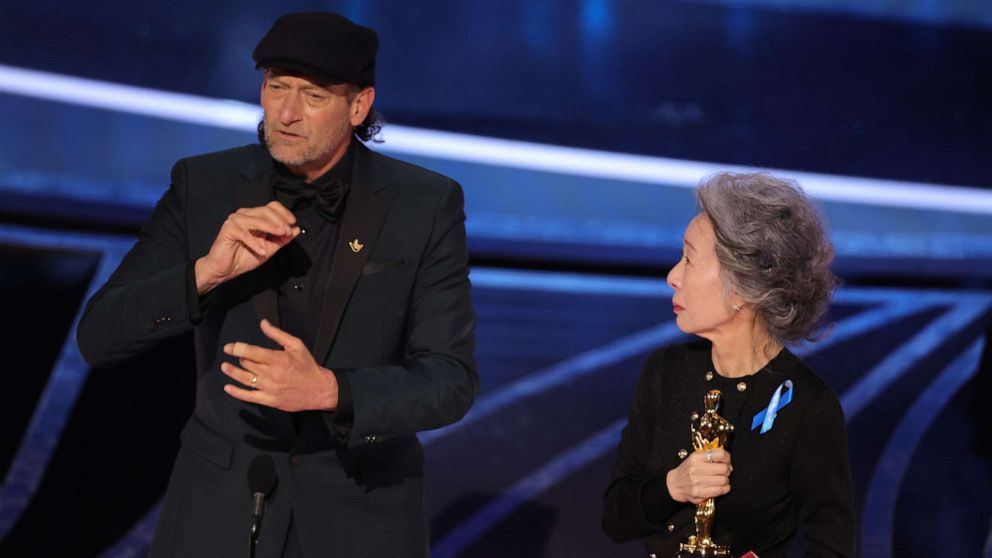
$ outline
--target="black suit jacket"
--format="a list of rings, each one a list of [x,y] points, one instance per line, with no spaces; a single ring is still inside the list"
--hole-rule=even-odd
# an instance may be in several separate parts
[[[276,348],[258,329],[261,317],[279,324],[276,287],[284,278],[277,258],[223,285],[202,299],[195,294],[191,263],[207,253],[226,216],[242,207],[260,206],[271,200],[270,179],[274,163],[264,147],[253,145],[178,161],[172,172],[172,184],[141,231],[138,240],[107,283],[90,299],[78,328],[78,343],[85,360],[95,367],[114,364],[182,332],[195,329],[197,388],[195,412],[182,433],[182,444],[164,502],[152,550],[152,556],[233,556],[246,552],[250,501],[245,477],[249,461],[261,452],[275,458],[280,482],[270,500],[256,556],[278,556],[292,515],[305,553],[320,556],[427,556],[427,541],[422,485],[422,452],[414,433],[455,422],[465,414],[479,389],[474,358],[474,316],[470,299],[461,187],[448,178],[356,146],[350,194],[342,218],[332,271],[327,285],[314,353],[318,361],[349,381],[354,421],[344,425],[330,413],[305,413],[296,420],[288,413],[235,400],[221,389],[231,381],[219,371],[224,343],[238,341]]]

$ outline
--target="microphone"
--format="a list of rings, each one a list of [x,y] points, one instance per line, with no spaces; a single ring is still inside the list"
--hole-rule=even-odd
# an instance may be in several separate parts
[[[254,547],[254,543],[257,539],[264,513],[266,498],[276,486],[278,479],[273,459],[269,455],[261,454],[253,458],[249,465],[247,473],[248,485],[252,500],[251,515],[251,534],[252,550]]]

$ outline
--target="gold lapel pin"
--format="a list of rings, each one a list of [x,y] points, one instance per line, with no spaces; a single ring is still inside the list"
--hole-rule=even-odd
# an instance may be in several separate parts
[[[357,238],[349,242],[349,246],[354,253],[360,252],[364,247],[364,245],[360,243]]]

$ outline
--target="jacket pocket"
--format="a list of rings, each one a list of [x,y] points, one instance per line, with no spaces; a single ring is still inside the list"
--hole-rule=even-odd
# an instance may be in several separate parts
[[[183,446],[201,457],[225,470],[230,469],[235,444],[225,437],[211,429],[194,414],[187,423],[180,436]]]
[[[391,268],[401,266],[406,262],[402,259],[397,259],[393,260],[390,260],[371,262],[366,263],[363,267],[361,273],[363,275],[372,275]]]

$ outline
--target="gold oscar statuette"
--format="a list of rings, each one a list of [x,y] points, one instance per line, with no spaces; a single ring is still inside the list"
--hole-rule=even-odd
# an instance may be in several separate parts
[[[725,447],[734,428],[732,424],[716,413],[722,396],[720,390],[710,390],[705,397],[705,412],[690,424],[694,450],[704,452]],[[715,512],[714,498],[710,498],[696,505],[695,524],[696,534],[689,536],[685,543],[681,543],[678,558],[705,558],[730,556],[729,547],[716,544],[711,538]]]

